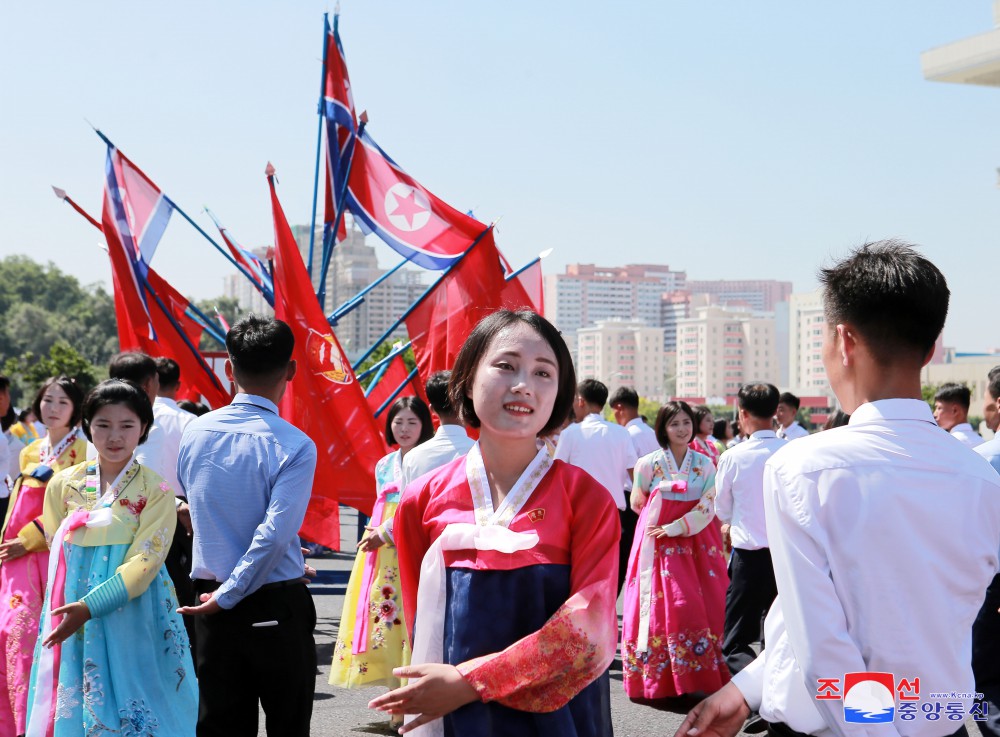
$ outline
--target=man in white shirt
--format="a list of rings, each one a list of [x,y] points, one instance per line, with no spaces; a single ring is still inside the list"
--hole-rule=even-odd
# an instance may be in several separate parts
[[[777,438],[770,425],[779,401],[779,390],[771,384],[758,383],[742,385],[737,395],[739,424],[749,433],[748,439],[720,456],[716,478],[716,514],[727,529],[732,546],[729,568],[730,583],[727,590],[724,635],[722,652],[730,671],[734,675],[751,663],[756,657],[752,644],[761,640],[763,620],[777,593],[764,516],[764,497],[763,492],[765,463],[788,441]]]
[[[946,383],[940,387],[935,394],[934,409],[934,417],[940,427],[972,449],[983,443],[983,439],[972,427],[968,420],[968,415],[971,403],[971,391],[967,386],[955,383]]]
[[[622,427],[607,422],[600,416],[608,397],[608,389],[602,382],[592,379],[586,379],[578,384],[573,407],[577,422],[568,426],[560,435],[556,449],[555,458],[576,466],[586,471],[610,493],[618,508],[623,532],[620,544],[620,559],[627,561],[631,546],[631,537],[624,531],[630,523],[633,536],[637,515],[629,513],[625,489],[631,489],[633,470],[638,457],[629,432]],[[619,566],[619,592],[625,579],[627,566]],[[629,539],[628,547],[625,546],[625,539]]]
[[[769,723],[769,733],[880,737],[934,737],[966,733],[962,721],[930,720],[922,707],[914,720],[902,719],[904,708],[940,704],[939,716],[952,701],[968,716],[971,699],[935,697],[974,692],[971,652],[972,625],[997,566],[1000,535],[1000,478],[986,461],[961,444],[943,438],[921,396],[921,368],[928,362],[946,317],[949,294],[942,272],[910,247],[891,241],[864,246],[838,265],[821,271],[826,318],[823,363],[842,410],[851,414],[850,424],[788,445],[766,463],[764,492],[766,525],[779,594],[764,624],[767,646],[760,656],[688,715],[675,737],[733,737],[753,708]],[[893,714],[897,696],[899,713],[892,722],[870,725]]]
[[[984,737],[1000,737],[1000,611],[1000,575],[996,575],[987,589],[985,600],[973,625],[972,634],[972,662],[977,692],[984,694],[984,700],[989,716],[985,722],[978,722],[978,726]],[[1000,423],[1000,365],[989,371],[986,393],[988,405],[993,411],[984,413],[989,429],[996,432]],[[978,446],[973,451],[984,457],[1000,474],[1000,434]]]
[[[796,416],[800,407],[800,399],[795,395],[789,392],[781,393],[775,416],[778,426],[776,436],[781,439],[792,440],[808,436],[809,432],[797,422]]]
[[[412,481],[460,457],[467,455],[475,443],[468,435],[449,399],[448,392],[451,370],[444,370],[431,375],[425,385],[425,391],[431,411],[439,418],[439,427],[432,438],[410,450],[403,460],[399,488],[402,492]],[[362,549],[367,551],[374,550],[393,539],[393,526],[391,519],[379,526],[376,534],[369,535]]]
[[[608,402],[611,407],[617,424],[624,427],[629,434],[637,459],[654,452],[660,449],[654,430],[639,416],[639,397],[634,388],[621,387],[613,393]],[[620,544],[619,577],[619,591],[626,576],[628,561],[634,539],[635,528],[638,522],[638,513],[627,504],[620,516],[622,534]],[[626,483],[624,496],[629,497],[631,492],[631,483]]]

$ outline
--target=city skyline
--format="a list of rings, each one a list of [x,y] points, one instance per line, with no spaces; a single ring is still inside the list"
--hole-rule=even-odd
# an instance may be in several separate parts
[[[453,205],[499,223],[498,243],[515,267],[553,246],[544,273],[560,273],[568,263],[637,263],[668,264],[695,280],[791,280],[797,293],[814,289],[816,270],[868,239],[894,236],[920,244],[948,278],[954,295],[944,343],[968,352],[1000,347],[1000,325],[980,319],[991,289],[984,277],[1000,222],[994,176],[1000,153],[995,131],[1000,95],[995,89],[927,82],[920,73],[920,53],[993,27],[989,0],[947,7],[931,2],[846,3],[820,9],[782,0],[767,7],[717,8],[627,2],[609,10],[596,2],[452,7],[343,3],[342,32],[358,110],[369,109],[372,135],[416,178]],[[210,223],[199,211],[207,203],[245,247],[273,240],[263,169],[269,159],[278,167],[279,195],[293,223],[309,223],[318,86],[324,2],[272,7],[180,2],[157,11],[114,0],[97,12],[68,2],[42,8],[23,3],[9,9],[10,38],[0,53],[9,74],[6,109],[0,128],[6,139],[2,255],[21,253],[56,264],[87,282],[111,283],[95,231],[52,196],[49,185],[63,186],[87,210],[99,216],[104,148],[83,119],[91,120],[210,233]],[[175,214],[152,265],[185,294],[204,299],[221,295],[229,264]],[[377,246],[380,267],[399,261],[386,247]]]

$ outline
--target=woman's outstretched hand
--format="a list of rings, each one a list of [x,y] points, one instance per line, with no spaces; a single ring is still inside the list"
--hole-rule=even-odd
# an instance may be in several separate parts
[[[86,604],[78,601],[54,609],[51,614],[53,618],[63,616],[62,620],[43,641],[43,646],[49,648],[61,643],[81,628],[91,617],[90,611]]]
[[[401,728],[400,734],[404,734],[424,724],[440,718],[466,704],[480,699],[479,695],[454,665],[430,663],[393,669],[394,676],[411,680],[408,684],[376,698],[369,703],[369,708],[393,714],[419,715],[418,717]]]

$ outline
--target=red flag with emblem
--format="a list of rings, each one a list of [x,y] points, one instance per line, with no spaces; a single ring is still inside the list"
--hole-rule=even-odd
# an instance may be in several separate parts
[[[339,501],[367,514],[371,513],[375,497],[374,466],[387,450],[360,386],[312,291],[307,271],[276,194],[273,176],[269,176],[275,233],[274,279],[276,316],[290,325],[295,337],[294,357],[298,366],[295,377],[289,384],[281,404],[281,415],[308,434],[317,446],[318,459],[312,495],[301,532],[302,536],[335,550],[340,548]]]
[[[401,355],[398,355],[391,361],[383,374],[366,398],[371,411],[375,413],[382,405],[408,377],[409,373]],[[416,396],[417,394],[414,384],[418,382],[416,378],[410,381],[395,397]],[[384,422],[384,414],[380,416]]]

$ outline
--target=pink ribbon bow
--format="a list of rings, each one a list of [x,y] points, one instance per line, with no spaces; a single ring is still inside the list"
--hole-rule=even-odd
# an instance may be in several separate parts
[[[675,493],[683,493],[687,491],[688,484],[686,480],[680,480],[672,482],[671,490]]]

